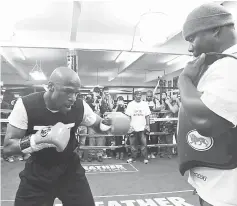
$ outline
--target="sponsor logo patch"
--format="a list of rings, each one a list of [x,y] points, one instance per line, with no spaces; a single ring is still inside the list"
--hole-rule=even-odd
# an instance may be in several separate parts
[[[41,136],[43,137],[47,136],[50,131],[51,131],[51,127],[47,127],[41,130]]]
[[[194,149],[198,151],[205,151],[210,149],[213,145],[214,141],[212,137],[208,137],[200,135],[196,130],[193,130],[189,132],[186,137],[187,139],[187,143]]]

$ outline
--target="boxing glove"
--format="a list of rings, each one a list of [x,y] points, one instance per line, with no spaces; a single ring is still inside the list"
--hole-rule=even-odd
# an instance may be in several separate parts
[[[130,117],[120,112],[110,112],[109,114],[108,112],[105,118],[108,123],[108,129],[110,126],[110,130],[111,134],[116,135],[126,135],[128,133],[130,126]]]
[[[46,127],[36,132],[36,133],[24,138],[20,141],[20,147],[22,152],[25,153],[30,153],[38,151],[45,148],[51,147],[55,147],[58,152],[63,152],[66,147],[70,138],[70,129],[67,128],[67,126],[60,122],[55,125]]]
[[[102,119],[100,123],[100,129],[102,132],[106,132],[111,129],[111,124],[113,124],[109,121],[107,120],[109,119]]]

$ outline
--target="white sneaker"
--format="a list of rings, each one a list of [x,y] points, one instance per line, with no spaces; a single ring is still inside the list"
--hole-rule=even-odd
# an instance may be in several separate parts
[[[127,161],[127,163],[137,162],[132,158],[129,158]]]
[[[149,161],[146,159],[144,160],[144,164],[148,164]]]
[[[23,161],[24,160],[22,156],[18,156],[18,160],[21,161]]]
[[[151,154],[151,159],[155,159],[157,157],[153,154]]]
[[[13,157],[9,157],[5,160],[9,162],[14,162],[14,158]]]
[[[148,156],[148,159],[152,158],[151,157],[150,153]]]

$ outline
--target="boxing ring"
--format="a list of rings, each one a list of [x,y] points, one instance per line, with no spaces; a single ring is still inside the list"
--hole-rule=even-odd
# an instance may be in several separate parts
[[[151,159],[147,165],[140,161],[137,161],[133,163],[128,163],[124,160],[106,159],[102,162],[81,162],[84,168],[94,196],[96,206],[162,206],[193,206],[198,205],[198,200],[197,196],[193,195],[193,190],[187,182],[186,177],[182,177],[179,173],[178,168],[178,161],[176,156],[170,159],[164,158]],[[1,184],[2,192],[1,205],[6,206],[13,205],[16,191],[19,183],[19,173],[24,167],[24,162],[18,161],[11,163],[1,160],[2,180]],[[113,150],[122,147],[129,148],[130,145],[125,144],[118,146],[80,146],[79,148],[83,150],[98,149],[109,149]],[[177,144],[148,144],[147,148],[158,147],[171,147],[176,148]],[[94,137],[102,136],[108,138],[114,135],[94,134],[96,135],[80,134],[79,136]],[[166,121],[177,121],[177,118],[159,118],[155,120],[161,122]],[[171,134],[164,132],[150,132],[148,136],[156,135],[160,136]],[[55,206],[63,206],[57,198],[55,201]],[[7,124],[7,119],[1,119],[1,123]]]
[[[122,148],[122,147],[126,148],[130,148],[130,145],[129,145],[123,144],[125,145],[115,146],[86,146],[80,145],[80,149],[86,150],[93,149],[111,149]],[[80,137],[103,137],[107,138],[110,137],[114,137],[114,135],[110,134],[77,134],[76,137],[79,142]],[[147,148],[156,147],[177,147],[177,144],[149,144],[148,143]],[[164,136],[169,135],[172,133],[162,132],[149,132],[148,134],[147,132],[148,138],[149,140],[150,136]],[[178,121],[178,118],[153,118],[154,121],[159,122],[174,121]],[[0,119],[0,122],[3,123],[8,123],[8,119]],[[1,110],[1,112],[9,113],[12,111],[10,110]],[[1,131],[1,136],[3,136],[5,135],[5,131],[3,134]],[[154,112],[157,113],[161,113],[161,112]],[[1,149],[3,148],[1,144]],[[167,112],[163,112],[162,113],[166,113]],[[124,139],[124,134],[123,137]]]

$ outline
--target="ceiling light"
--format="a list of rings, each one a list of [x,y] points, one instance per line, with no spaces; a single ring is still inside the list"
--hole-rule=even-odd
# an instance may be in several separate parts
[[[178,56],[174,58],[167,62],[166,63],[167,65],[171,65],[178,62],[179,61],[181,61],[179,59],[181,56],[182,55]]]
[[[15,98],[19,98],[21,96],[18,94],[14,94],[14,96]]]
[[[121,93],[123,91],[119,90],[111,89],[110,88],[109,93]]]
[[[102,88],[104,86],[96,85],[86,85],[82,87],[88,88],[92,88],[97,87]]]
[[[182,55],[180,56],[175,58],[170,61],[169,61],[166,63],[168,66],[179,63],[185,64],[193,59],[193,57],[192,56],[188,56]]]
[[[116,58],[115,62],[117,63],[122,62],[128,62],[126,61],[132,62],[142,56],[144,53],[132,52],[123,52]]]
[[[30,76],[35,80],[46,80],[47,79],[43,72],[35,71],[31,72],[30,71]]]
[[[111,81],[115,79],[115,77],[110,77],[109,76],[108,81]]]
[[[39,67],[38,63],[37,65],[37,60],[36,63],[32,70],[31,70],[29,74],[30,74],[31,77],[35,80],[47,80],[47,79],[41,68],[41,62]]]
[[[142,91],[146,88],[138,88],[137,91]]]

